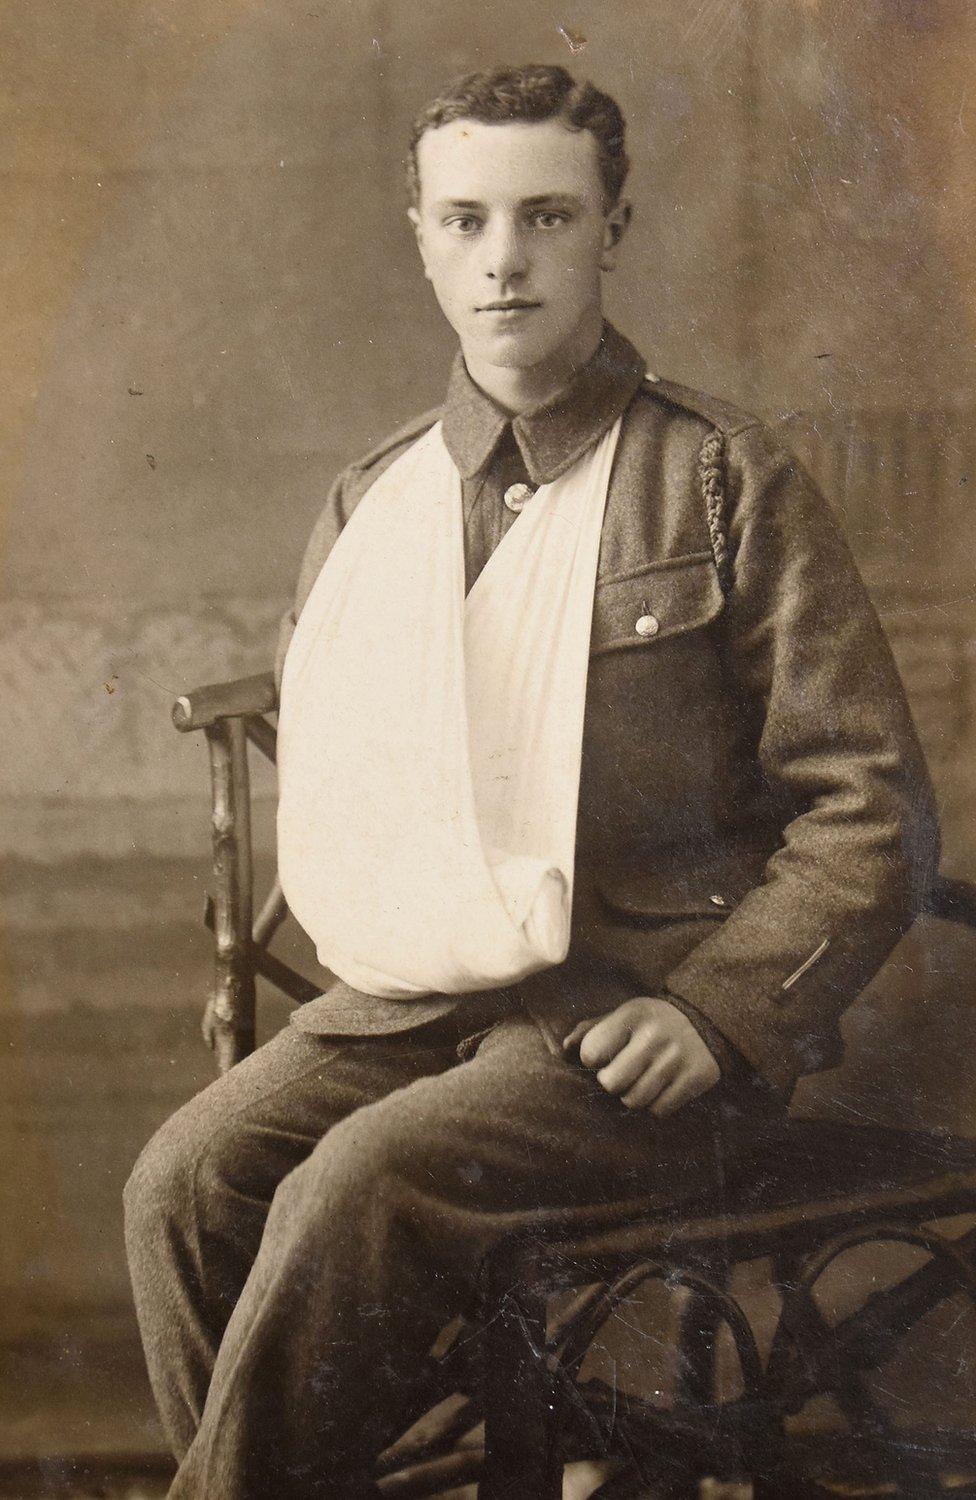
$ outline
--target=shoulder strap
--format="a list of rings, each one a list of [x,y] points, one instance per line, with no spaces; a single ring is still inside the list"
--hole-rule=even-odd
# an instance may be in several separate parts
[[[710,543],[722,592],[727,595],[732,588],[732,571],[726,524],[725,451],[726,430],[729,425],[737,428],[743,425],[743,414],[698,394],[662,381],[660,376],[647,371],[645,381],[663,398],[683,407],[708,423],[709,429],[700,445],[697,463],[698,479],[703,500]]]

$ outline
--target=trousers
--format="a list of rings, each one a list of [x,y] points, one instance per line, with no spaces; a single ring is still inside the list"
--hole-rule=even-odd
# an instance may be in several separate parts
[[[370,1476],[376,1454],[397,1435],[404,1391],[446,1323],[470,1306],[485,1255],[504,1234],[536,1224],[545,1214],[650,1195],[666,1207],[721,1183],[729,1155],[754,1138],[772,1104],[740,1098],[725,1082],[665,1120],[627,1109],[562,1049],[555,1030],[517,1008],[473,1033],[477,1004],[394,1036],[331,1038],[288,1027],[177,1111],[140,1155],[125,1190],[126,1239],[136,1307],[151,1383],[178,1465],[170,1500],[307,1500],[376,1494]]]

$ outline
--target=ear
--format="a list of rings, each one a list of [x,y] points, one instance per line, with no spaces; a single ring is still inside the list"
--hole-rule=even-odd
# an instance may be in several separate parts
[[[413,228],[420,256],[423,264],[425,277],[429,280],[430,276],[426,255],[421,217],[419,211],[414,205],[407,209],[407,216]]]
[[[616,253],[630,223],[632,215],[632,204],[627,200],[619,200],[606,215],[604,223],[601,269],[605,271],[612,271],[616,265]]]

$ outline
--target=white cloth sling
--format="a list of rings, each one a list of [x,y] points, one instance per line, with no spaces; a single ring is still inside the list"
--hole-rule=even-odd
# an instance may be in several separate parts
[[[393,999],[502,987],[566,957],[569,941],[583,722],[593,597],[607,489],[620,421],[562,477],[538,489],[502,539],[466,598],[461,485],[438,424],[395,461],[365,494],[333,546],[299,619],[284,666],[279,724],[279,869],[288,906],[314,941],[321,963],[356,989]]]

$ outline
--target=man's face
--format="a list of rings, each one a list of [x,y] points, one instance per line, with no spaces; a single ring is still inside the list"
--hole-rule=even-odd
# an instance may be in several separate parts
[[[570,361],[582,338],[594,343],[601,325],[601,266],[608,269],[627,218],[626,204],[605,214],[595,139],[589,131],[571,131],[558,121],[493,124],[464,119],[425,132],[417,145],[421,203],[410,211],[426,273],[444,313],[458,335],[467,361],[523,370]]]

